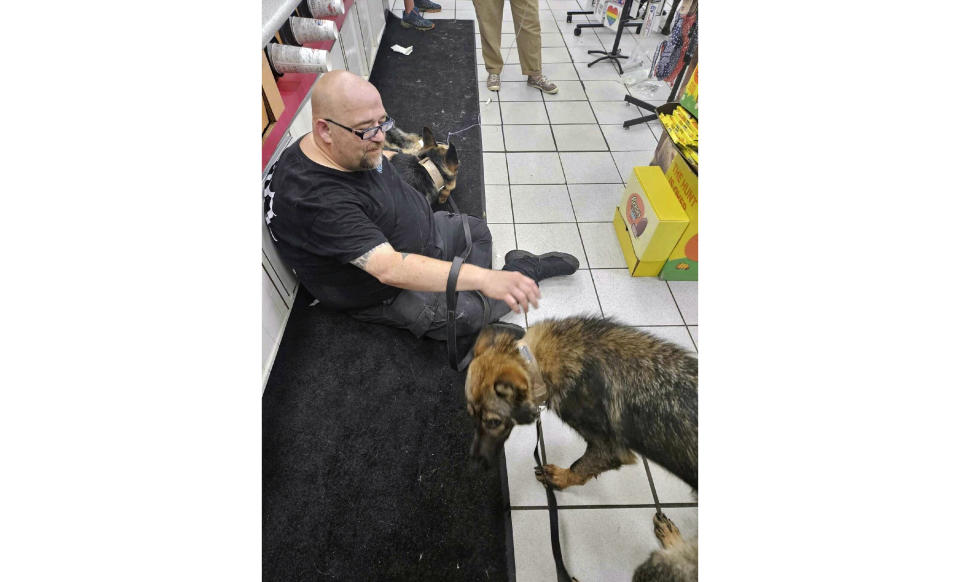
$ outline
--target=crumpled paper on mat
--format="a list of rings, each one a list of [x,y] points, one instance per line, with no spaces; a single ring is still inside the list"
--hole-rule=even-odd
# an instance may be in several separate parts
[[[391,46],[391,49],[399,53],[409,56],[412,52],[413,48],[412,46],[408,47],[402,47],[396,44]]]

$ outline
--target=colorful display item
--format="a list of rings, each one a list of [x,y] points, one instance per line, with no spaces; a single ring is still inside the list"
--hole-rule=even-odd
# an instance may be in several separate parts
[[[604,26],[616,30],[622,15],[623,4],[623,0],[610,0],[605,2],[601,1],[598,2],[595,11]]]
[[[661,169],[655,166],[640,166],[634,168],[619,205],[614,214],[614,226],[628,269],[632,276],[656,276],[661,270],[670,253],[685,230],[689,221]]]
[[[683,94],[680,100],[680,104],[696,118],[698,117],[698,64],[694,69],[686,86]]]
[[[698,280],[698,177],[681,156],[677,155],[673,159],[666,173],[666,178],[676,199],[690,221],[667,259],[660,273],[661,280],[692,281]]]

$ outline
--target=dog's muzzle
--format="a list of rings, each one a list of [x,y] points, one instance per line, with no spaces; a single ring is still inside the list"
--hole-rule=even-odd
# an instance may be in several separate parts
[[[497,457],[507,437],[500,439],[488,435],[475,432],[470,454],[471,462],[474,466],[481,466],[485,469],[489,469],[497,466]]]

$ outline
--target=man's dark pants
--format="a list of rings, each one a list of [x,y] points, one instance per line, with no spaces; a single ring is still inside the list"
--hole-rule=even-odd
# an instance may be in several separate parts
[[[379,305],[351,312],[352,316],[362,321],[383,324],[406,329],[418,337],[426,336],[436,339],[446,339],[447,306],[445,292],[435,292],[403,290],[395,297]],[[462,291],[458,293],[456,312],[457,336],[477,333],[485,323],[497,320],[511,311],[504,301],[486,299],[490,306],[488,321],[483,321],[483,300],[478,292]],[[449,261],[462,254],[466,247],[464,232],[460,215],[441,211],[434,213],[436,228],[436,241],[442,260]],[[472,250],[464,262],[489,269],[492,263],[492,236],[484,220],[468,215],[467,219],[472,239]]]

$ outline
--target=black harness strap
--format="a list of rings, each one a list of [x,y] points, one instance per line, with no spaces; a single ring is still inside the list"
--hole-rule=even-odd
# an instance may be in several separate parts
[[[563,563],[559,537],[559,528],[556,497],[552,487],[548,484],[544,483],[549,509],[550,531],[552,551],[555,562],[558,582],[577,582],[577,578],[571,578],[566,569]],[[536,424],[538,442],[533,454],[537,464],[538,473],[543,474],[543,466],[541,462],[539,448],[543,450],[543,458],[546,459],[542,429],[540,416],[538,414]]]
[[[459,214],[463,226],[466,245],[465,250],[462,255],[454,258],[449,273],[446,288],[447,318],[447,342],[449,363],[454,370],[461,371],[466,368],[472,358],[469,349],[462,359],[458,357],[457,351],[456,316],[456,308],[458,297],[456,287],[461,266],[468,257],[472,249],[472,238],[466,216],[460,212],[452,196],[448,200],[455,213]],[[482,324],[488,323],[490,310],[489,303],[486,297],[477,292],[482,302],[483,307]]]
[[[447,342],[449,362],[452,368],[459,371],[464,368],[459,367],[465,363],[457,358],[456,333],[456,312],[457,296],[456,285],[458,278],[460,269],[464,261],[464,256],[458,256],[453,259],[451,268],[448,277],[446,291],[447,313]]]

